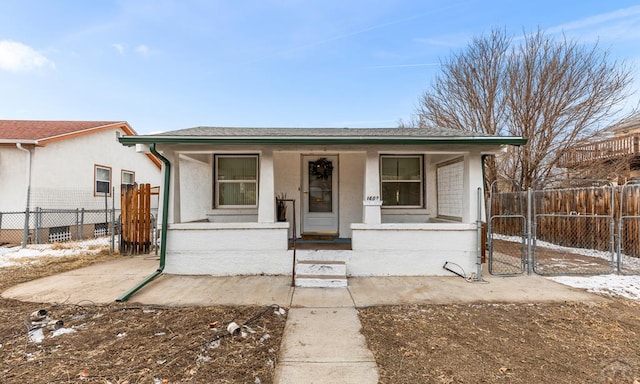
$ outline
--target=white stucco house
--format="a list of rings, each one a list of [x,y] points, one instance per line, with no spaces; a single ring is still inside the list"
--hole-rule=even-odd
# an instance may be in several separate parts
[[[0,242],[14,243],[23,237],[24,216],[19,220],[10,212],[24,212],[28,208],[32,212],[36,209],[50,209],[103,208],[106,197],[111,208],[113,200],[117,209],[120,203],[120,184],[149,183],[157,187],[161,179],[161,163],[153,155],[137,153],[134,148],[123,147],[117,140],[123,135],[136,136],[135,132],[125,121],[58,121],[0,120],[0,212],[4,213],[0,228]],[[40,229],[69,227],[68,222],[40,222]],[[83,222],[89,226],[105,226],[103,215],[97,216],[93,221],[87,216]],[[33,232],[33,219],[28,230]],[[48,234],[37,233],[46,239]],[[115,187],[116,197],[111,199]]]
[[[163,164],[164,178],[160,193],[162,234],[161,269],[164,273],[224,275],[255,274],[292,274],[295,270],[295,260],[318,259],[344,264],[348,276],[399,275],[450,275],[442,266],[447,262],[454,263],[468,271],[474,270],[479,254],[479,220],[483,220],[483,156],[498,153],[507,145],[524,145],[526,140],[519,137],[500,137],[443,128],[354,129],[242,128],[197,127],[152,135],[125,135],[119,139],[122,144],[158,154]],[[287,201],[286,221],[278,221],[277,198],[284,195],[295,202]],[[297,247],[312,242],[295,256],[292,241],[295,236]],[[330,246],[336,243],[344,245],[340,249]]]

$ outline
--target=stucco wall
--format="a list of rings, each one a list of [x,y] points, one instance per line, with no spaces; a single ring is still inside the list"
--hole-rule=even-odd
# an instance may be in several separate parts
[[[232,223],[184,223],[171,225],[168,232],[166,249],[167,255],[165,273],[194,275],[205,274],[222,276],[227,275],[248,275],[263,274],[278,275],[290,273],[292,264],[290,256],[287,251],[287,223],[273,223],[269,224],[249,223],[236,224]]]
[[[120,144],[116,138],[116,130],[106,130],[49,143],[43,147],[37,147],[32,155],[32,172],[31,183],[33,196],[38,196],[38,191],[86,191],[93,195],[94,185],[94,165],[101,165],[111,168],[111,185],[116,188],[116,196],[119,196],[119,190],[121,182],[121,170],[134,171],[136,183],[149,183],[153,186],[159,186],[161,170],[144,154],[135,152],[135,147],[127,147]],[[34,200],[32,205],[47,206],[46,201],[40,202]],[[119,208],[119,198],[115,198],[116,207]],[[103,201],[104,197],[96,197],[96,201]],[[50,204],[56,205],[54,201]]]
[[[179,169],[180,185],[189,186],[188,188],[181,188],[180,195],[180,205],[181,221],[186,222],[207,219],[206,213],[211,209],[212,201],[212,156],[209,155],[200,157],[196,159],[184,156],[179,158]]]
[[[374,225],[354,224],[352,244],[354,250],[329,251],[297,250],[297,260],[345,260],[348,276],[395,276],[452,275],[442,267],[446,262],[455,263],[450,268],[468,273],[475,272],[477,256],[476,251],[476,229],[469,224],[386,224]],[[253,275],[257,274],[290,275],[292,269],[293,251],[287,249],[287,223],[260,224],[256,223],[228,224],[210,223],[185,223],[171,225],[168,233],[166,273],[194,275],[200,274],[223,275]]]
[[[0,145],[0,212],[15,211],[24,211],[26,206],[26,195],[27,181],[26,164],[27,154],[14,146],[4,145]]]

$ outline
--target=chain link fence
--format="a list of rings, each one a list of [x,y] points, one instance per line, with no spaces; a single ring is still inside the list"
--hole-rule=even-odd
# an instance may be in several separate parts
[[[589,275],[617,273],[624,274],[640,274],[640,185],[613,186],[610,182],[601,180],[544,180],[544,187],[522,191],[513,181],[502,181],[492,186],[487,204],[488,222],[487,242],[489,253],[489,273],[497,275],[512,275],[529,272],[545,275]]]
[[[527,253],[527,196],[517,182],[509,180],[500,180],[492,183],[490,187],[490,193],[487,206],[488,226],[488,233],[492,235],[487,238],[489,272],[494,275],[514,275],[523,273],[526,267]]]
[[[545,187],[533,191],[533,227],[532,248],[533,269],[537,274],[550,275],[610,274],[615,270],[615,213],[616,209],[614,187],[610,182],[601,180],[559,180],[544,182]]]
[[[618,269],[621,274],[640,274],[640,185],[636,184],[627,184],[620,188],[620,212],[618,228],[617,248],[618,250]]]
[[[0,246],[13,246],[23,244],[47,244],[59,242],[80,242],[90,246],[109,247],[110,252],[119,249],[120,229],[121,222],[120,215],[120,191],[113,190],[110,194],[95,195],[93,191],[79,190],[36,189],[31,191],[30,196],[29,209],[25,211],[0,212]],[[157,205],[152,210],[152,216],[157,217]],[[153,237],[156,229],[151,227]]]

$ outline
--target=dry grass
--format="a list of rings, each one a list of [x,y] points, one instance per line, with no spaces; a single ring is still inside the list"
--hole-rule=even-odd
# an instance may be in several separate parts
[[[124,304],[98,305],[88,302],[58,305],[26,303],[13,300],[0,299],[0,383],[153,383],[157,381],[171,383],[182,382],[211,383],[271,383],[286,318],[272,308],[246,306],[240,307],[208,307],[166,308]],[[122,257],[102,252],[75,256],[39,258],[37,262],[32,259],[25,259],[25,265],[0,268],[0,290],[30,280]],[[78,332],[53,337],[52,330],[44,329],[45,339],[40,343],[29,342],[27,330],[33,325],[28,321],[30,313],[45,308],[51,319],[62,320],[65,328],[72,328]],[[245,336],[227,336],[225,325],[232,321],[242,324],[261,314],[250,323]]]

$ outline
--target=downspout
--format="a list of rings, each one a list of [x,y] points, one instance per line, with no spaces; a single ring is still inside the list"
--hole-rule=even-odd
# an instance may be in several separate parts
[[[29,211],[30,203],[31,174],[31,152],[27,149],[23,147],[21,143],[16,143],[16,147],[20,150],[26,152],[27,156],[26,163],[26,174],[27,182],[26,197],[25,216],[23,232],[23,236],[21,246],[23,248],[25,248],[27,244],[29,229],[29,221],[30,215]]]
[[[164,166],[164,189],[162,211],[161,229],[160,250],[160,256],[159,266],[157,270],[145,279],[116,299],[117,302],[123,302],[127,300],[139,290],[162,273],[165,267],[167,230],[168,222],[169,192],[171,166],[170,161],[156,151],[155,143],[151,143],[149,146],[151,152],[163,162]]]

